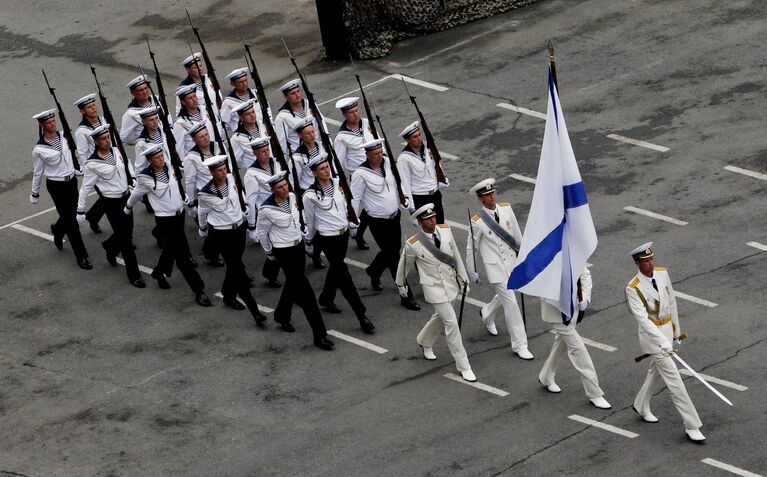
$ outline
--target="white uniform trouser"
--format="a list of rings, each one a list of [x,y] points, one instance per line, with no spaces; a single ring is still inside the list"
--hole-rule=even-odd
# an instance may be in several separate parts
[[[685,429],[699,429],[702,425],[695,408],[687,392],[675,363],[671,357],[659,353],[651,355],[653,361],[648,371],[646,378],[635,399],[634,406],[639,413],[643,415],[650,412],[650,402],[652,395],[660,389],[663,382],[667,386],[672,400],[683,420]]]
[[[512,350],[516,352],[527,348],[527,338],[523,320],[515,295],[514,291],[507,288],[507,283],[493,283],[496,293],[492,300],[482,308],[482,314],[489,323],[495,323],[495,313],[502,307],[507,328],[510,338]]]
[[[444,327],[448,347],[455,361],[458,371],[467,371],[471,369],[466,352],[463,345],[460,330],[458,324],[456,315],[451,302],[433,303],[435,312],[430,319],[419,333],[417,339],[418,344],[425,347],[432,347],[435,341]]]
[[[539,374],[539,381],[546,386],[554,383],[555,374],[558,366],[563,358],[566,350],[571,362],[580,375],[586,396],[591,399],[603,396],[603,392],[599,386],[597,375],[589,354],[580,336],[575,328],[576,324],[575,319],[569,325],[559,324],[551,324],[555,334],[552,349]]]

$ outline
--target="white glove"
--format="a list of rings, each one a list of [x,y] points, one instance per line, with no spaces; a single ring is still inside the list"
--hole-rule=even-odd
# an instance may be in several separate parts
[[[132,211],[132,209],[127,206],[125,206],[123,210],[123,213],[127,216],[131,215]]]
[[[31,204],[35,205],[38,204],[39,200],[39,194],[35,195],[36,194],[30,194],[29,199]]]
[[[408,198],[406,196],[405,201],[405,203],[404,204],[400,203],[399,208],[403,211],[409,211],[410,207],[410,202]]]
[[[198,210],[197,206],[192,205],[187,207],[187,215],[191,218],[196,219],[198,215]]]
[[[132,177],[131,180],[130,188],[134,190],[137,184],[137,179],[134,177]]]
[[[86,218],[85,212],[77,212],[77,216],[76,217],[78,224],[81,224],[85,222]]]
[[[478,284],[480,280],[480,276],[478,272],[469,272],[469,277],[472,283],[477,284]]]
[[[408,294],[408,288],[405,284],[405,286],[398,286],[398,290],[399,294],[402,298],[407,298]]]
[[[445,189],[449,187],[449,179],[447,178],[445,178],[445,182],[438,182],[438,189],[443,190],[441,189]]]
[[[79,177],[83,176],[83,174],[82,170],[79,169],[75,169],[74,171],[74,175],[77,177]]]
[[[585,300],[578,302],[578,308],[581,312],[582,311],[586,310],[589,304],[590,303],[586,300]]]
[[[248,230],[248,237],[250,241],[254,243],[258,243],[258,239],[257,237],[256,230],[254,229],[252,230]]]
[[[201,238],[205,238],[208,236],[208,232],[207,228],[198,228],[198,234]]]
[[[271,249],[270,251],[266,253],[266,258],[270,261],[275,261],[276,259],[272,252],[271,253]]]
[[[308,257],[313,257],[314,253],[314,248],[312,244],[309,243],[311,242],[305,242],[305,251]]]
[[[668,341],[664,341],[660,346],[662,351],[666,352],[667,353],[671,352],[673,349],[671,343]]]

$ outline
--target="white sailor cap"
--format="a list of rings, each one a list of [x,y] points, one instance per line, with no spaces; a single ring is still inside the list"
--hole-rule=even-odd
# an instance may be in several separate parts
[[[164,152],[164,149],[162,144],[153,144],[153,145],[149,147],[143,151],[143,154],[147,159],[152,157],[162,152]]]
[[[654,242],[650,241],[632,250],[629,254],[634,260],[638,260],[652,257],[654,256],[654,252],[651,248]]]
[[[196,88],[196,84],[190,84],[188,85],[180,85],[177,89],[175,95],[181,99],[182,99],[189,94],[196,92],[197,86]]]
[[[230,72],[226,77],[228,80],[233,81],[248,74],[248,68],[242,67],[244,68],[238,68]]]
[[[238,113],[236,114],[240,115],[253,108],[255,102],[252,98],[248,100],[243,102],[239,104],[232,108],[232,111]]]
[[[203,161],[203,165],[210,169],[214,169],[218,167],[227,163],[228,155],[214,155]]]
[[[428,203],[415,210],[411,215],[417,219],[417,220],[421,220],[436,216],[437,214],[433,207],[435,207],[433,203]]]
[[[335,104],[335,108],[342,110],[340,111],[345,111],[354,107],[358,105],[359,97],[349,97],[338,100]]]
[[[328,158],[328,154],[323,152],[319,155],[308,162],[307,165],[310,169],[310,170],[314,171],[316,167],[325,162],[327,162]]]
[[[283,85],[279,88],[282,93],[285,94],[291,90],[292,90],[299,87],[300,85],[300,80],[298,79],[294,79],[290,81],[289,81]]]
[[[146,76],[144,75],[139,75],[126,84],[126,87],[130,89],[131,91],[141,84],[149,83],[150,82]]]
[[[85,96],[79,99],[72,104],[78,108],[82,108],[87,105],[96,101],[96,95],[97,94],[93,93]]]
[[[366,151],[370,151],[375,150],[382,147],[385,142],[385,140],[381,138],[379,139],[375,139],[367,142],[362,145],[362,146]]]
[[[197,133],[208,128],[205,122],[197,122],[199,123],[194,123],[192,127],[187,131],[188,135],[193,138]]]
[[[200,52],[194,52],[194,53],[186,58],[182,61],[181,65],[185,67],[190,67],[195,61],[196,60],[201,60],[202,56]]]
[[[152,116],[160,114],[159,113],[159,109],[155,106],[150,106],[139,111],[138,113],[141,118],[148,118]]]
[[[296,133],[298,133],[304,129],[309,126],[313,126],[313,117],[307,117],[302,119],[295,124],[293,128]]]
[[[96,138],[103,135],[104,134],[108,133],[110,129],[110,124],[106,123],[94,128],[90,133],[89,131],[89,136],[93,138]]]
[[[273,187],[275,185],[284,180],[287,180],[287,171],[282,171],[268,178],[267,181],[268,184]]]
[[[485,195],[496,191],[496,188],[494,186],[496,182],[494,178],[488,178],[476,184],[470,189],[470,193],[474,193],[478,196]]]
[[[415,121],[409,125],[404,128],[400,134],[401,137],[406,138],[408,137],[415,132],[419,130],[420,130],[420,121]]]
[[[39,122],[43,122],[55,116],[57,110],[55,109],[49,109],[51,110],[46,110],[39,113],[33,116],[33,119],[35,119],[39,121]]]
[[[254,150],[269,146],[271,137],[269,136],[262,136],[264,137],[259,137],[250,141],[246,145],[250,147]]]

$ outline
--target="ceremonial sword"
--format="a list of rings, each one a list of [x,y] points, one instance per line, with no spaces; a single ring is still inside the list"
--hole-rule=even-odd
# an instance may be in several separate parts
[[[674,351],[669,354],[686,368],[690,373],[702,383],[718,397],[731,406],[734,406],[727,398],[712,386],[702,377],[694,370]]]

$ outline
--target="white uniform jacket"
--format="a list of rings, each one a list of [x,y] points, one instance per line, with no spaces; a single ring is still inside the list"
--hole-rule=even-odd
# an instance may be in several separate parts
[[[463,284],[468,282],[468,277],[456,243],[449,225],[445,224],[438,224],[436,230],[439,234],[440,240],[440,250],[453,257],[456,261],[457,270],[438,259],[421,243],[417,236],[410,237],[406,242],[400,257],[395,281],[398,286],[403,286],[410,268],[416,263],[425,300],[430,303],[439,303],[452,302],[462,291]]]
[[[484,264],[486,280],[490,283],[503,283],[507,282],[516,261],[517,254],[508,243],[496,234],[480,215],[476,214],[471,219],[471,231],[473,239],[468,241],[466,254],[467,270],[471,272],[476,272],[475,255]],[[488,210],[483,208],[485,213],[489,214],[490,218],[494,221],[493,212],[498,212],[500,227],[510,234],[515,241],[517,249],[523,237],[511,205],[507,202],[496,203],[495,211]]]
[[[204,75],[204,82],[208,92],[208,96],[212,103],[212,108],[215,116],[219,115],[216,99],[217,96],[213,87],[212,81],[208,75]],[[204,96],[204,92],[201,87],[197,86],[196,93],[198,101],[198,105],[201,110],[206,111],[206,104]],[[184,79],[180,81],[179,86],[186,85],[196,84],[192,78],[187,75]],[[175,96],[175,110],[177,117],[182,107],[178,96]]]
[[[189,115],[183,107],[172,127],[177,151],[180,157],[185,157],[194,146],[194,142],[188,132],[198,121],[193,120]],[[211,140],[214,141],[215,136],[214,127],[209,118],[206,111],[201,109],[199,110],[208,130]]]
[[[278,162],[273,158],[269,158],[269,169],[264,169],[256,161],[248,168],[243,177],[243,182],[246,192],[246,202],[249,206],[248,217],[248,227],[252,230],[256,228],[256,221],[257,211],[264,201],[272,195],[271,188],[267,181],[270,177],[279,173],[282,169]]]
[[[265,131],[260,124],[258,130],[249,131],[240,125],[231,136],[232,148],[240,170],[244,170],[248,168],[254,163],[256,159],[252,149],[247,143],[264,135]]]
[[[221,111],[221,118],[229,128],[230,132],[236,131],[239,126],[239,114],[231,110],[235,107],[245,102],[237,96],[233,89],[223,100],[220,111]],[[254,89],[248,89],[249,100],[255,100],[254,109],[256,113],[256,120],[260,131],[266,131],[260,104],[258,101],[256,93]],[[268,113],[271,119],[271,113],[269,109],[267,109]]]
[[[73,137],[75,142],[77,153],[77,158],[81,165],[85,163],[95,149],[94,140],[89,134],[93,131],[94,128],[84,116],[82,120],[73,131]],[[105,117],[99,116],[99,126],[106,123]]]
[[[404,147],[397,160],[397,165],[401,178],[401,185],[403,190],[403,194],[409,199],[411,204],[414,204],[412,195],[430,195],[437,191],[438,187],[435,165],[436,164],[428,147],[423,143],[421,151],[414,151],[408,146]]]
[[[134,148],[135,150],[135,154],[134,167],[136,171],[141,171],[148,166],[148,162],[143,152],[150,147],[156,144],[150,137],[148,131],[144,127],[136,139]],[[159,128],[160,133],[162,136],[162,142],[164,158],[166,164],[170,164],[171,159],[169,150],[164,137],[162,126],[160,123]]]
[[[285,248],[295,246],[301,243],[302,239],[298,206],[295,195],[291,192],[289,195],[289,208],[290,212],[285,212],[278,204],[273,195],[263,202],[259,210],[257,221],[256,233],[259,241],[264,250],[267,254],[271,252],[272,248]]]
[[[95,152],[90,157],[83,167],[83,182],[79,192],[77,212],[84,212],[88,195],[93,191],[95,185],[98,187],[102,196],[109,198],[120,198],[128,192],[128,184],[125,167],[125,161],[120,154],[116,147],[112,147],[112,153],[115,159],[114,165],[108,163]],[[133,165],[127,160],[129,170],[132,177],[135,176]]]
[[[355,130],[349,129],[346,120],[341,125],[339,131],[335,137],[334,142],[334,149],[343,168],[351,175],[361,164],[366,161],[366,154],[362,146],[364,144],[375,139],[372,134],[372,130],[366,118],[361,118],[360,130]]]
[[[239,226],[243,222],[244,216],[239,200],[238,193],[239,193],[232,174],[227,174],[228,195],[225,197],[219,192],[213,188],[214,184],[213,180],[209,181],[203,188],[199,190],[197,197],[199,202],[198,213],[198,222],[200,228],[204,228],[206,224],[216,229],[230,230]]]
[[[197,192],[203,188],[212,178],[209,168],[203,164],[203,161],[211,156],[225,153],[219,151],[216,143],[211,141],[210,146],[211,155],[203,155],[199,148],[195,145],[183,159],[183,170],[185,182],[185,191],[190,201],[196,201]]]
[[[297,123],[307,117],[313,118],[313,124],[317,138],[320,138],[318,119],[314,117],[309,106],[308,100],[303,99],[303,112],[306,114],[302,117],[293,112],[290,108],[289,104],[286,102],[280,107],[274,121],[274,129],[286,158],[288,154],[287,144],[289,143],[293,152],[298,148],[299,144],[298,134],[293,129]]]
[[[132,208],[144,195],[148,195],[150,204],[154,210],[155,216],[161,217],[174,216],[183,211],[184,203],[181,197],[174,169],[166,164],[164,168],[169,179],[168,183],[158,180],[154,171],[151,167],[146,167],[137,174],[136,179],[136,186],[127,202],[127,206]]]
[[[139,113],[142,110],[149,107],[156,106],[162,115],[162,108],[158,98],[150,96],[149,103],[147,106],[140,106],[135,99],[131,100],[122,118],[119,136],[123,144],[132,144],[135,138],[143,129],[143,123]],[[169,124],[174,123],[169,113],[167,117]]]
[[[72,178],[75,172],[70,149],[66,140],[61,132],[57,132],[61,142],[61,151],[51,146],[41,137],[32,150],[33,167],[32,194],[39,194],[43,174],[53,180],[68,180]],[[81,168],[85,165],[81,161]]]
[[[388,159],[384,157],[381,166],[385,176],[380,175],[371,168],[365,160],[351,177],[351,186],[353,199],[352,204],[357,216],[360,217],[361,211],[365,210],[370,217],[381,218],[393,218],[398,213],[399,205],[399,199],[396,182]]]
[[[310,188],[305,191],[303,196],[304,216],[307,228],[307,237],[312,238],[318,233],[323,236],[338,236],[348,231],[348,223],[346,199],[338,178],[332,178],[333,196],[327,197],[317,183],[313,183]]]
[[[562,314],[555,306],[545,302],[545,300],[541,300],[541,317],[543,321],[548,323],[563,324]],[[591,273],[587,267],[580,276],[582,296],[582,300],[586,301],[587,303],[591,303],[592,290],[593,286]],[[575,313],[576,315],[571,322],[571,324],[576,324],[578,308],[576,302],[575,307]]]
[[[298,148],[293,152],[293,159],[291,162],[291,167],[298,167],[297,171],[299,179],[300,186],[302,190],[308,189],[314,182],[314,174],[308,166],[308,164],[313,158],[326,152],[321,143],[316,141],[315,144],[316,147],[310,152],[306,144],[300,143]],[[292,169],[291,171],[290,179],[292,182]],[[330,161],[331,157],[328,157],[328,161]],[[288,156],[286,159],[290,159]]]
[[[631,281],[625,289],[628,308],[638,323],[638,332],[640,348],[643,353],[659,353],[661,344],[671,341],[681,333],[680,328],[675,297],[671,282],[666,269],[658,267],[654,271],[653,276],[659,291],[654,289],[650,278],[646,277],[639,272]]]

